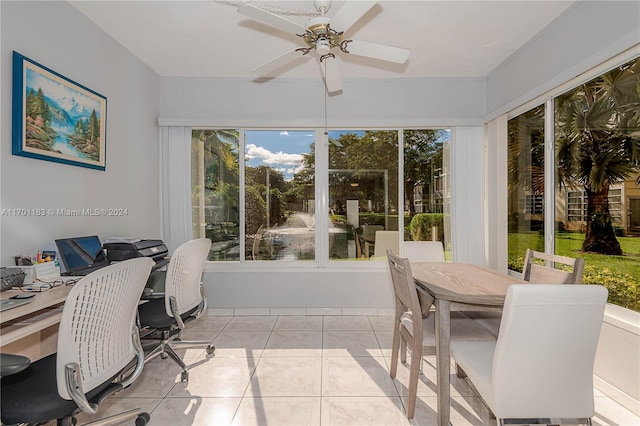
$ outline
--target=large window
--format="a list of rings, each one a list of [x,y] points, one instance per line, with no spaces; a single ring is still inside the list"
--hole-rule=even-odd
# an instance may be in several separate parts
[[[541,105],[513,118],[508,121],[508,146],[507,150],[508,172],[508,240],[509,268],[516,271],[522,271],[526,249],[530,248],[539,251],[544,251],[544,143],[544,118],[545,106]]]
[[[272,131],[245,131],[245,260],[315,260],[315,177],[313,173],[313,151],[315,143],[315,131]]]
[[[195,238],[205,237],[211,239],[212,243],[209,260],[240,260],[240,244],[239,237],[240,233],[239,164],[239,131],[234,129],[220,130],[197,129],[192,131],[192,212],[193,234]]]
[[[399,242],[398,227],[398,131],[333,130],[329,132],[329,167],[328,171],[329,185],[329,259],[369,259],[375,254],[376,244],[380,255],[383,251],[379,231],[394,231],[390,238],[391,242],[386,248],[395,248],[396,254]]]
[[[448,158],[444,153],[450,138],[450,131],[440,129],[404,130],[329,130],[320,144],[315,139],[324,132],[315,130],[194,129],[192,143],[192,189],[194,237],[206,237],[214,241],[209,261],[301,261],[308,264],[343,261],[384,260],[385,249],[390,248],[398,254],[401,241],[415,239],[444,241],[449,251],[448,209],[450,204]],[[403,136],[405,140],[404,151],[399,148]],[[317,220],[316,209],[320,209],[321,220]],[[319,203],[316,194],[323,194]]]
[[[640,61],[635,59],[555,97],[545,104],[510,119],[508,123],[509,249],[509,268],[520,271],[526,247],[544,252],[545,240],[554,242],[551,251],[561,255],[586,258],[583,283],[606,285],[609,291],[609,301],[640,312],[640,124]],[[553,173],[547,172],[554,180],[553,194],[545,193],[545,164],[553,160]],[[553,136],[544,134],[546,108],[553,111]],[[544,203],[550,203],[553,218],[545,217]],[[553,152],[553,159],[545,157],[545,152]]]
[[[449,187],[448,160],[448,150],[450,139],[450,131],[446,129],[421,129],[417,130],[405,130],[403,155],[404,159],[404,175],[403,186],[405,203],[404,208],[404,241],[425,240],[441,241],[444,245],[446,258],[451,259],[449,214],[451,201]]]

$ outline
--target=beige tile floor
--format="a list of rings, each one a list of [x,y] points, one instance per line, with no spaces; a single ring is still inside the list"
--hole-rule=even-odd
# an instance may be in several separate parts
[[[97,418],[134,407],[140,407],[151,414],[151,425],[173,426],[186,425],[351,425],[436,425],[436,406],[434,357],[426,357],[418,389],[418,403],[415,418],[410,421],[406,419],[405,409],[408,378],[408,367],[400,364],[396,381],[389,377],[392,332],[391,317],[373,316],[204,316],[192,325],[183,338],[214,339],[215,354],[207,356],[204,349],[184,349],[179,352],[191,366],[189,382],[180,382],[180,369],[169,359],[156,358],[146,365],[141,376],[132,386],[103,402]],[[451,425],[495,425],[487,410],[465,382],[452,374]],[[640,419],[596,390],[594,425],[640,425]]]

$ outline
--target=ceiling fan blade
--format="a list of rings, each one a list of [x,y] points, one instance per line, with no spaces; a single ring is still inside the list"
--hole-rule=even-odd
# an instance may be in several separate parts
[[[330,25],[334,30],[345,32],[372,8],[377,2],[373,1],[347,0],[344,4],[335,14],[330,20]]]
[[[238,10],[238,12],[252,18],[270,25],[274,27],[296,35],[306,34],[307,30],[305,27],[287,19],[250,4],[241,6]]]
[[[408,59],[410,52],[408,49],[401,48],[375,43],[363,41],[353,40],[346,45],[346,51],[351,54],[361,56],[397,63],[404,63]]]
[[[328,56],[323,59],[320,63],[320,68],[321,68],[327,90],[330,93],[337,92],[342,90],[342,81],[338,67],[336,58],[332,56]]]
[[[260,76],[269,76],[269,74],[281,67],[299,58],[303,57],[303,54],[297,50],[293,50],[285,53],[263,64],[252,70],[252,74],[253,73]],[[306,55],[304,57],[311,57]]]

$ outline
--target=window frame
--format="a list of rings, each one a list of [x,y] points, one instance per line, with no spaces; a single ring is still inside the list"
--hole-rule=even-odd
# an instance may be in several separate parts
[[[241,255],[239,260],[207,261],[207,269],[214,269],[218,271],[236,271],[240,267],[248,270],[265,268],[271,270],[328,269],[387,269],[386,262],[379,260],[367,261],[333,260],[329,258],[329,218],[328,213],[329,205],[329,164],[328,135],[330,130],[351,131],[386,131],[397,132],[398,142],[397,152],[398,164],[398,211],[403,214],[405,205],[404,194],[404,130],[442,129],[451,131],[455,126],[406,126],[401,127],[341,126],[335,128],[283,126],[272,127],[232,126],[193,126],[192,129],[205,129],[209,130],[224,129],[233,129],[238,131],[239,178],[239,215],[241,234],[239,241]],[[283,260],[252,260],[243,258],[246,248],[245,228],[246,164],[244,160],[246,155],[245,144],[245,131],[285,131],[304,131],[315,132],[315,210],[316,214],[315,223],[316,232],[315,259],[311,261]],[[398,229],[401,244],[404,234],[404,220],[398,220]],[[449,143],[453,142],[451,136]]]
[[[555,98],[603,74],[634,59],[640,60],[640,52],[636,49],[631,49],[612,58],[541,95],[534,98],[505,114],[504,128],[502,130],[506,136],[508,121],[544,103],[545,109],[545,133],[544,137],[545,151],[545,194],[544,199],[545,211],[544,228],[545,252],[553,254],[555,250],[555,235],[556,231],[555,224],[555,185],[556,181],[555,170]],[[507,221],[508,210],[502,213]],[[518,274],[518,271],[508,270],[512,274]],[[504,239],[503,244],[507,247],[508,241]],[[504,253],[508,258],[508,249]]]

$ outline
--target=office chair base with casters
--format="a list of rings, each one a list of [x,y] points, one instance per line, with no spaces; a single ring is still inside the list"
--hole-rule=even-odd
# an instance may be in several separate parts
[[[135,408],[121,413],[106,417],[105,418],[87,423],[83,423],[82,426],[100,426],[121,425],[124,421],[135,418],[135,426],[145,426],[150,420],[150,415],[145,412],[141,412],[140,408]]]
[[[159,355],[163,360],[169,357],[175,361],[182,370],[181,375],[181,381],[188,381],[189,374],[187,366],[174,349],[179,348],[200,347],[205,346],[206,354],[213,354],[215,351],[215,346],[209,341],[184,340],[180,337],[181,329],[175,323],[174,318],[166,316],[165,305],[165,299],[154,299],[140,306],[140,315],[146,319],[146,325],[155,330],[143,338],[145,341],[152,340],[156,340],[160,343],[145,356],[145,364]],[[180,316],[183,326],[198,318],[203,306],[202,305],[191,310]]]
[[[207,345],[205,349],[208,355],[215,353],[215,346],[210,342],[205,341],[183,340],[179,337],[177,337],[177,333],[172,337],[168,337],[169,333],[164,331],[159,334],[166,337],[161,337],[161,343],[145,356],[145,363],[159,356],[163,359],[170,357],[177,363],[182,370],[181,375],[181,382],[188,381],[189,376],[188,367],[176,352],[172,346],[181,348],[196,347]],[[146,338],[153,338],[153,333],[150,337]]]

